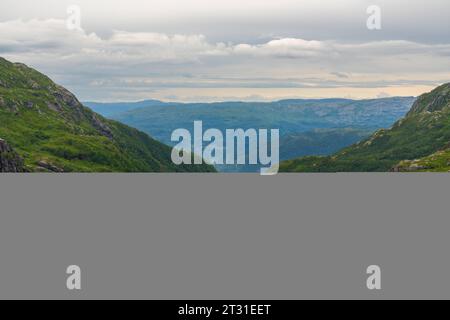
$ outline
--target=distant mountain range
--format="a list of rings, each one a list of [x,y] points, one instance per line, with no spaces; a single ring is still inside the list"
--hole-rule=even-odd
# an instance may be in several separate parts
[[[307,155],[328,155],[367,137],[377,129],[389,127],[397,120],[405,115],[410,108],[414,101],[414,97],[395,97],[391,98],[364,100],[336,99],[323,99],[285,100],[273,102],[229,102],[207,103],[174,103],[151,100],[134,103],[101,103],[85,102],[84,104],[103,115],[137,128],[147,133],[166,144],[173,144],[170,140],[172,131],[179,128],[184,128],[192,130],[194,121],[201,120],[205,128],[216,128],[222,130],[240,128],[244,129],[255,128],[280,129],[280,160],[285,160]],[[259,170],[259,166],[231,166],[223,165],[217,167],[219,171],[230,172],[255,172]]]
[[[415,99],[414,97],[396,97],[389,98],[366,100],[329,99],[284,100],[273,102],[228,102],[206,103],[187,103],[165,102],[150,100],[133,103],[104,103],[84,102],[83,104],[104,116],[119,120],[152,133],[156,137],[167,140],[167,134],[164,125],[169,125],[173,128],[186,128],[197,120],[202,120],[207,126],[220,129],[231,128],[280,128],[284,134],[295,132],[304,132],[321,128],[342,128],[349,127],[366,129],[371,128],[383,128],[390,125],[405,115],[410,108]]]
[[[145,107],[154,106],[158,106],[165,105],[165,103],[157,100],[143,100],[145,101],[133,102],[106,103],[92,102],[83,102],[83,105],[87,106],[96,112],[104,116],[109,118],[115,115],[123,113],[128,111]]]
[[[405,117],[396,122],[390,129],[381,129],[368,138],[337,153],[326,157],[305,157],[281,163],[281,170],[287,172],[323,172],[386,171],[409,172],[425,171],[450,172],[450,83],[447,83],[426,94],[419,97]]]
[[[171,133],[178,128],[192,129],[194,121],[202,120],[204,128],[216,128],[221,130],[242,128],[246,129],[255,128],[280,129],[280,146],[281,170],[288,172],[405,171],[450,171],[450,84],[443,85],[417,99],[410,97],[398,97],[366,100],[328,99],[284,100],[272,102],[175,103],[150,100],[133,103],[106,103],[86,102],[87,108],[69,91],[51,81],[48,77],[20,63],[12,63],[0,57],[0,171],[53,172],[214,172],[215,168],[209,165],[174,165],[171,160]],[[221,172],[256,172],[260,166],[225,166],[217,166]]]
[[[0,57],[0,172],[13,172],[42,172],[166,172],[215,171],[214,167],[207,165],[183,165],[177,166],[171,162],[171,148],[151,138],[144,133],[113,120],[109,120],[82,105],[72,93],[51,81],[48,77],[20,63],[12,63]]]

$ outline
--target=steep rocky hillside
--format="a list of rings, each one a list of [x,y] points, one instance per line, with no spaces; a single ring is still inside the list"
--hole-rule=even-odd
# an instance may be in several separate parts
[[[171,148],[151,138],[144,133],[115,121],[105,119],[82,105],[72,93],[52,81],[44,75],[22,64],[12,63],[0,57],[0,136],[23,160],[25,171],[80,172],[170,172],[215,171],[213,167],[208,165],[187,165],[177,166],[171,162]]]
[[[426,94],[419,97],[414,104],[406,117],[395,123],[392,128],[378,131],[369,138],[328,157],[308,157],[282,162],[281,171],[292,172],[342,172],[365,171],[448,171],[450,167],[449,159],[450,127],[450,83],[447,83]]]

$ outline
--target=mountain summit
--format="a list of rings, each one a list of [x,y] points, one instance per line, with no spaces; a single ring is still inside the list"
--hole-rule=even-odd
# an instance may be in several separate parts
[[[199,171],[214,171],[214,167],[207,165],[176,166],[171,160],[171,148],[151,138],[144,133],[115,121],[108,120],[82,105],[74,95],[39,72],[20,63],[12,63],[0,57],[0,137],[6,151],[1,153],[1,161],[5,161],[6,154],[11,155],[13,149],[17,159],[23,159],[23,171],[66,172],[176,172]]]
[[[419,113],[426,113],[444,111],[450,108],[450,83],[447,83],[433,90],[432,92],[424,94],[417,99],[407,116],[412,116]]]
[[[306,157],[283,162],[281,166],[281,171],[290,172],[341,172],[394,171],[427,171],[448,172],[450,168],[450,83],[447,83],[421,96],[416,100],[408,114],[402,119],[395,123],[392,128],[377,131],[371,137],[328,157]]]

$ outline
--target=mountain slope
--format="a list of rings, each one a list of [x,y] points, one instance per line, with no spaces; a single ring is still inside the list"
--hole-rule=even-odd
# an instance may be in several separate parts
[[[285,160],[308,155],[329,155],[342,149],[343,148],[358,142],[366,138],[372,134],[374,130],[368,130],[349,128],[341,128],[337,129],[318,129],[302,133],[294,133],[286,135],[280,138],[280,159]]]
[[[106,119],[80,104],[73,94],[54,83],[46,76],[22,64],[12,63],[0,57],[0,137],[10,145],[24,161],[24,168],[28,171],[87,172],[158,172],[214,171],[213,167],[207,165],[177,166],[171,162],[171,148],[153,139],[141,132],[115,121]]]
[[[427,160],[437,159],[437,153],[442,156],[440,152],[447,149],[450,141],[450,84],[444,84],[431,92],[423,95],[417,99],[406,117],[395,123],[391,129],[378,131],[368,139],[345,149],[332,156],[326,157],[308,157],[282,162],[281,171],[314,172],[341,172],[364,171],[401,171],[404,166],[415,159],[431,157]],[[436,166],[435,170],[446,171],[446,166]]]
[[[391,170],[397,172],[450,172],[450,148],[446,148],[448,149],[441,150],[429,156],[423,158],[412,160],[406,160],[402,161],[396,166]]]

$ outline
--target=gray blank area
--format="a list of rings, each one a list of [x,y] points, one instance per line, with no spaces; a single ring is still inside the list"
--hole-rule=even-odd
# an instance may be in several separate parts
[[[0,298],[56,298],[65,299],[90,298],[179,299],[309,299],[450,298],[450,222],[449,203],[450,177],[446,174],[287,174],[268,177],[249,174],[42,174],[20,175],[1,174],[0,179]],[[67,291],[65,268],[73,263],[82,268],[82,291],[75,292]],[[382,291],[374,292],[366,288],[366,267],[373,264],[380,265],[382,273]]]

